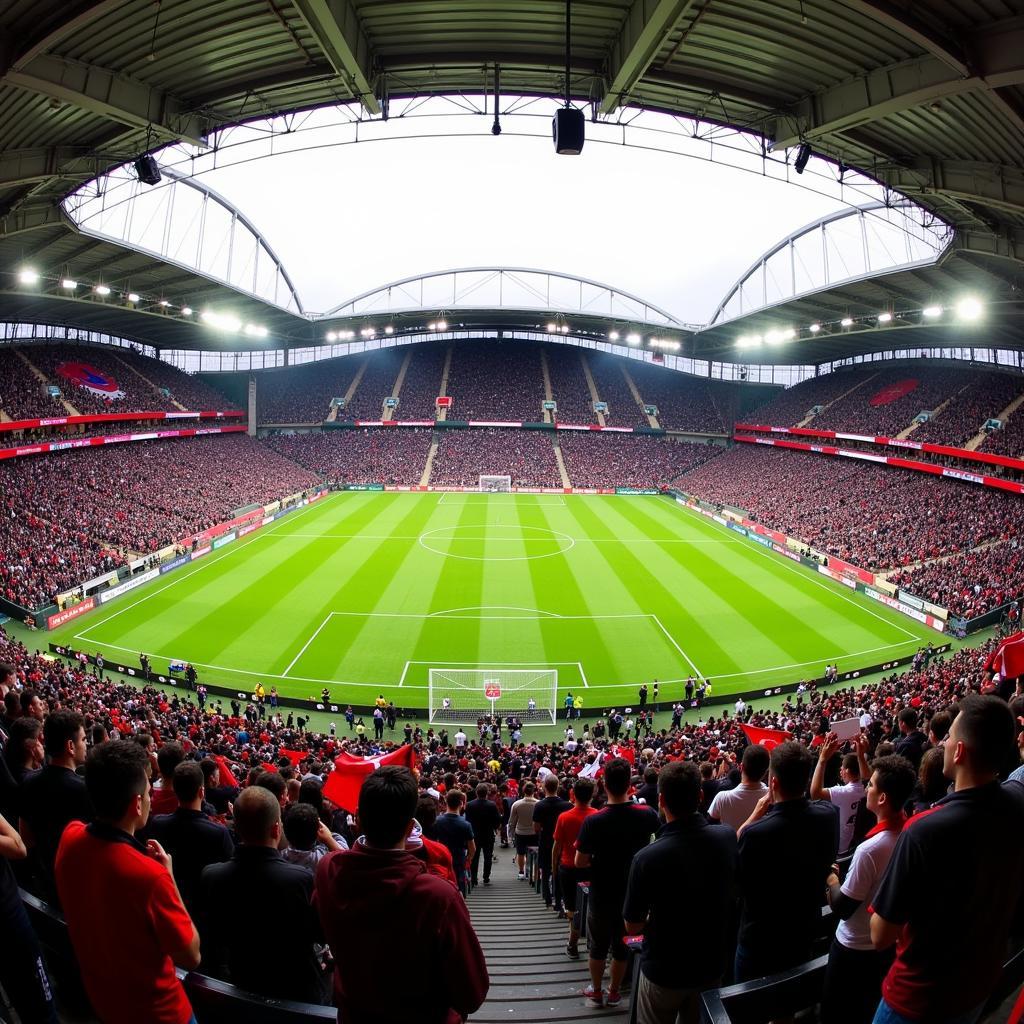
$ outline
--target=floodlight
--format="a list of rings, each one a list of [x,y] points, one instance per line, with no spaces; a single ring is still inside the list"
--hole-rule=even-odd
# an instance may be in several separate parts
[[[181,308],[181,313],[185,316],[191,316],[193,312],[192,307],[185,306]]]
[[[818,333],[821,329],[821,325],[818,323],[812,323],[808,329],[812,334]]]
[[[172,304],[167,300],[163,299],[159,301],[159,306],[166,308]]]
[[[888,312],[882,312],[877,318],[879,323],[887,323],[892,321],[893,317],[892,313]]]
[[[612,330],[608,334],[608,339],[613,342],[618,341],[620,336],[617,331]]]
[[[393,335],[394,331],[394,327],[391,325],[387,325],[384,330],[386,335]]]
[[[140,299],[139,293],[131,292],[126,296],[128,302],[133,303],[139,303]]]
[[[925,307],[922,311],[922,315],[927,318],[932,319],[939,317],[943,311],[942,306],[931,306]]]
[[[95,293],[99,295],[104,297],[110,295],[111,289],[107,286],[102,284],[98,284],[94,289]]]
[[[956,311],[959,318],[968,321],[973,321],[978,319],[982,316],[983,308],[981,303],[975,297],[966,297],[957,303],[956,307]]]
[[[557,325],[553,322],[547,324],[547,333],[555,333],[557,330]]]
[[[635,333],[629,333],[626,338],[627,343],[631,345],[639,345],[641,342],[641,338],[639,334]]]
[[[442,320],[437,322],[437,329],[441,331],[447,330],[448,325],[446,321]]]
[[[337,340],[337,336],[336,332],[330,331],[327,332],[325,337],[328,342],[333,342]]]
[[[562,324],[560,329],[561,333],[565,334],[569,333],[570,329],[569,324]]]
[[[844,317],[841,321],[841,327],[847,328],[853,325],[853,319],[849,317]]]
[[[62,288],[69,290],[75,290],[78,286],[78,282],[69,278],[63,278],[60,283]]]
[[[39,281],[39,275],[37,271],[31,268],[23,268],[18,273],[18,282],[25,285],[36,285]]]

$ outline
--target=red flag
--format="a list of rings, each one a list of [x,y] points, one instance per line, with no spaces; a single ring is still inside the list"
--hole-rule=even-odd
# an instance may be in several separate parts
[[[280,754],[288,758],[292,765],[298,765],[307,755],[306,753],[281,747],[280,750]]]
[[[391,753],[369,758],[357,758],[343,751],[335,760],[335,767],[328,777],[323,787],[323,796],[339,807],[354,813],[358,808],[358,800],[363,780],[379,767],[386,765],[400,765],[412,769],[415,764],[415,754],[411,745],[406,744]]]
[[[750,743],[763,746],[770,751],[779,744],[793,739],[792,734],[784,731],[765,729],[756,727],[741,723],[740,726]]]
[[[215,755],[214,760],[218,766],[221,785],[239,789],[239,784],[229,764],[223,755]]]
[[[635,766],[635,753],[632,746],[616,746],[611,747],[611,751],[614,757],[618,757],[623,759]]]
[[[1012,635],[1001,642],[995,652],[990,656],[985,665],[985,670],[999,673],[1002,679],[1012,679],[1024,675],[1024,631]]]

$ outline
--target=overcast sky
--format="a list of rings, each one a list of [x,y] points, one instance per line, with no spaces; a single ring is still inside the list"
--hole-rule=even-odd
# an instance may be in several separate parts
[[[401,139],[285,154],[204,174],[203,179],[245,211],[277,251],[294,279],[307,311],[322,312],[354,295],[399,278],[435,270],[475,266],[526,266],[587,277],[636,294],[689,322],[706,322],[730,285],[763,251],[797,228],[841,206],[838,202],[800,188],[720,165],[673,155],[588,141],[581,157],[557,157],[550,140],[505,134],[500,137]]]

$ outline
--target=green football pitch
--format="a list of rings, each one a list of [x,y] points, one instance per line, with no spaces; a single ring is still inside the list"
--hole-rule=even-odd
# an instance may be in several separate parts
[[[400,707],[427,707],[430,668],[455,676],[461,670],[523,671],[556,670],[559,706],[567,690],[581,694],[585,708],[633,705],[641,682],[661,681],[660,703],[681,697],[687,675],[712,679],[714,695],[759,689],[822,674],[826,662],[857,669],[913,652],[935,633],[660,496],[619,496],[350,492],[331,495],[55,631],[51,639],[116,659],[146,651],[159,672],[175,659],[194,663],[202,681],[250,691],[259,679],[284,695],[318,698],[325,685],[333,702],[369,704],[381,692]],[[453,707],[479,707],[482,701],[453,693]]]

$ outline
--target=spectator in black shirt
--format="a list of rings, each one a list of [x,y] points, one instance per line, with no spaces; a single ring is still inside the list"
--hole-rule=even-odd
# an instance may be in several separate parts
[[[552,850],[554,839],[554,832],[558,817],[573,806],[571,802],[558,796],[559,780],[555,774],[549,774],[544,781],[545,796],[535,805],[533,814],[534,828],[538,835],[538,851],[542,885],[542,893],[546,907],[559,907],[560,901],[558,892],[557,875],[552,866]]]
[[[642,800],[649,806],[656,808],[659,806],[658,801],[659,788],[658,787],[658,772],[654,767],[649,767],[644,770],[643,785],[636,791],[636,796],[638,800]]]
[[[759,802],[739,833],[739,870],[742,910],[735,966],[736,981],[744,981],[795,967],[810,958],[813,942],[819,933],[826,885],[838,848],[839,820],[836,808],[830,803],[809,801],[806,796],[813,760],[810,750],[801,743],[789,740],[775,747],[771,752],[769,792]]]
[[[1024,891],[1024,810],[1018,782],[998,783],[1016,760],[1014,720],[1008,705],[997,697],[972,694],[963,699],[944,748],[944,770],[955,790],[931,809],[912,818],[901,834],[874,904],[870,935],[877,950],[896,946],[896,957],[882,985],[882,999],[874,1018],[876,1024],[899,1024],[910,1021],[974,1024],[1001,973],[1010,934]]]
[[[228,813],[229,805],[239,794],[239,788],[230,784],[222,785],[222,774],[216,761],[209,757],[203,759],[200,764],[204,777],[205,798],[218,814],[224,815]]]
[[[74,820],[89,822],[93,819],[92,805],[86,792],[84,779],[75,772],[85,762],[87,750],[83,716],[74,711],[60,710],[48,716],[43,727],[44,747],[49,763],[22,783],[16,796],[20,831],[30,851],[33,871],[42,897],[49,902],[58,903],[53,870],[60,839],[67,824]]]
[[[644,934],[644,947],[641,959],[638,998],[638,1021],[642,1024],[694,1024],[700,1020],[699,992],[719,985],[728,965],[738,857],[736,836],[730,825],[710,824],[700,812],[701,780],[699,769],[691,762],[673,762],[663,767],[658,782],[658,804],[666,820],[654,843],[639,851],[633,859],[623,911],[627,934]],[[700,922],[701,940],[695,943],[688,929],[679,926],[685,919]],[[689,879],[698,882],[692,886],[684,883]]]
[[[482,856],[483,862],[483,881],[485,885],[490,884],[490,879],[496,833],[501,826],[501,815],[495,803],[488,797],[489,787],[485,782],[477,786],[475,799],[468,803],[465,810],[465,817],[472,827],[476,848],[471,861],[471,873],[474,887],[479,884],[479,865]]]
[[[228,828],[211,820],[202,810],[205,793],[203,771],[195,761],[186,761],[177,765],[172,776],[172,787],[179,805],[175,811],[151,818],[145,831],[145,838],[155,838],[172,857],[173,874],[185,907],[195,919],[197,909],[196,900],[202,871],[208,865],[230,860],[234,851],[234,845]]]
[[[631,765],[624,758],[613,758],[604,765],[604,779],[607,801],[605,808],[584,821],[577,838],[575,867],[590,870],[591,896],[587,923],[590,938],[589,965],[592,984],[584,992],[590,1006],[616,1006],[621,1002],[620,988],[627,962],[627,951],[623,941],[625,933],[623,906],[633,856],[647,845],[661,823],[657,812],[650,807],[630,802],[627,797],[632,775]],[[611,953],[609,989],[605,1000],[601,987],[606,958]]]
[[[313,944],[322,941],[318,917],[311,904],[314,877],[307,868],[285,862],[277,850],[282,835],[281,805],[270,791],[255,785],[244,790],[234,804],[235,829],[241,843],[229,862],[207,866],[202,872],[198,899],[204,968],[227,974],[233,984],[267,997],[324,1004],[327,994],[327,981]],[[254,955],[253,936],[273,936],[272,956]]]
[[[908,707],[902,710],[898,716],[898,726],[902,737],[895,743],[895,753],[908,759],[913,765],[916,770],[919,766],[927,744],[927,738],[918,727],[918,716],[916,710]]]

